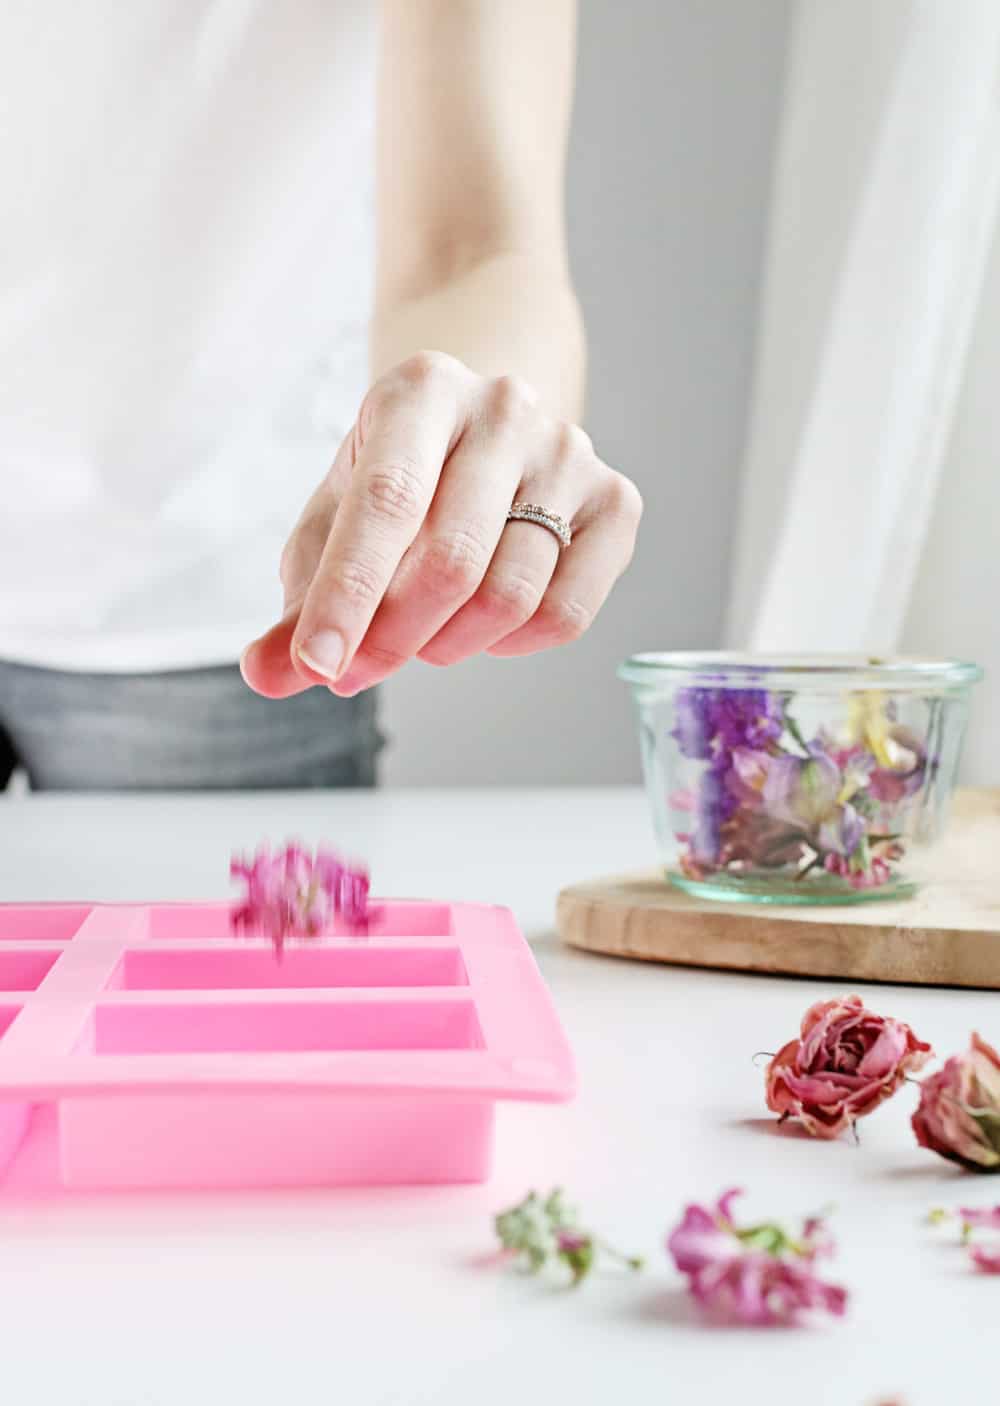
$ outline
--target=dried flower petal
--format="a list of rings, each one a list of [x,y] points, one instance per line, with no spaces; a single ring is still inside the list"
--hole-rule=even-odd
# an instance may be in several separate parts
[[[835,762],[823,753],[819,752],[806,759],[784,754],[772,760],[763,789],[764,804],[771,815],[788,823],[812,830],[834,817],[841,785],[841,773]]]
[[[964,1227],[975,1229],[988,1228],[1000,1230],[1000,1205],[980,1208],[964,1207],[959,1208],[958,1214],[962,1221]]]
[[[894,879],[894,864],[902,858],[909,800],[922,789],[929,764],[923,739],[897,722],[893,700],[863,690],[851,702],[847,728],[821,727],[810,742],[791,712],[792,696],[765,690],[701,686],[678,689],[674,701],[674,738],[681,756],[699,763],[693,782],[695,800],[693,821],[676,834],[681,872],[699,881],[722,869],[743,876],[749,870],[782,868],[814,883],[834,874],[858,892],[882,887]]]
[[[928,1214],[928,1223],[938,1225],[957,1218],[961,1224],[961,1244],[967,1247],[970,1259],[975,1268],[986,1274],[1000,1274],[1000,1239],[992,1235],[986,1243],[972,1238],[981,1230],[1000,1231],[1000,1205],[989,1207],[960,1207],[955,1213],[938,1207]]]
[[[690,1291],[703,1307],[746,1324],[765,1325],[792,1321],[805,1310],[822,1310],[841,1316],[846,1309],[847,1291],[820,1278],[813,1266],[816,1258],[833,1253],[834,1245],[821,1216],[808,1219],[797,1239],[789,1235],[780,1225],[771,1222],[740,1228],[732,1217],[732,1201],[741,1193],[731,1189],[711,1208],[694,1203],[687,1206],[681,1221],[667,1239],[667,1248],[678,1269],[688,1277]]]
[[[316,936],[339,914],[350,926],[361,927],[368,919],[369,876],[363,868],[348,866],[331,851],[320,847],[314,857],[298,843],[291,843],[275,854],[264,844],[251,859],[234,855],[230,868],[231,877],[245,884],[243,900],[231,909],[232,928],[248,935],[268,935],[280,954],[286,938]]]
[[[987,1247],[976,1244],[970,1247],[970,1258],[977,1269],[983,1273],[1000,1275],[1000,1246]]]

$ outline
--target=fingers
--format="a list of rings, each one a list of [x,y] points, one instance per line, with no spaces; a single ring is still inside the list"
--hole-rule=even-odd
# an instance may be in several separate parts
[[[313,686],[312,681],[301,676],[293,666],[291,658],[291,641],[298,620],[299,606],[293,606],[282,620],[249,646],[241,657],[240,667],[244,680],[252,690],[266,698],[278,699],[292,696]]]
[[[560,543],[554,535],[539,525],[515,521],[508,523],[478,593],[433,638],[419,655],[428,662],[446,666],[486,650],[527,623],[536,614],[559,562]],[[540,504],[572,525],[580,516],[591,496],[599,488],[601,468],[588,436],[579,428],[562,423],[549,424],[536,462],[522,480],[511,500]]]
[[[614,584],[631,560],[643,504],[635,486],[621,475],[613,474],[606,488],[589,509],[569,548],[562,554],[545,596],[530,620],[488,648],[490,654],[501,658],[523,655],[576,640],[588,629]]]
[[[240,667],[244,680],[254,691],[268,698],[285,698],[303,691],[315,682],[296,669],[290,649],[301,606],[320,560],[336,510],[338,499],[351,472],[354,448],[354,430],[342,442],[330,471],[308,502],[282,553],[279,571],[284,597],[282,619],[261,637],[250,644],[241,656]]]
[[[334,687],[338,694],[350,694],[376,684],[417,654],[479,589],[491,565],[522,470],[534,400],[516,383],[505,379],[495,383],[462,434],[443,471],[432,507],[416,540],[408,550],[352,664]],[[540,573],[543,586],[555,565],[550,553],[543,549]]]
[[[542,529],[523,523],[510,523],[506,527],[488,572],[479,590],[419,652],[419,657],[426,662],[439,666],[451,665],[482,652],[517,629],[531,618],[539,607],[557,564],[559,543]]]
[[[355,466],[302,606],[292,641],[293,663],[312,682],[335,683],[347,670],[406,551],[418,535],[436,489],[444,463],[462,427],[461,382],[452,369],[451,359],[422,353],[373,388],[363,408]]]

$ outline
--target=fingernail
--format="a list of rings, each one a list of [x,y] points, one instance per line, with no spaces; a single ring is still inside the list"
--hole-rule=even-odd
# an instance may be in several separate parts
[[[337,679],[344,659],[345,649],[344,639],[337,630],[323,630],[312,635],[295,648],[300,659],[310,668],[324,677],[333,681]]]
[[[246,671],[246,661],[251,651],[255,647],[253,642],[246,646],[239,658],[239,668],[244,681],[248,682]]]

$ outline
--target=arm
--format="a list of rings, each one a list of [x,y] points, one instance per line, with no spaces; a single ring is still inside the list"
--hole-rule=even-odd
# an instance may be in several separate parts
[[[372,367],[376,377],[427,346],[448,352],[484,376],[516,372],[535,387],[548,411],[571,420],[580,417],[584,369],[584,332],[567,265],[563,200],[564,164],[573,82],[575,5],[573,0],[383,0],[379,71],[377,299],[372,334]]]
[[[372,334],[373,384],[333,465],[306,506],[282,557],[283,620],[247,650],[241,663],[247,683],[266,696],[285,696],[319,683],[346,697],[382,680],[414,656],[444,666],[481,652],[515,656],[574,640],[588,627],[632,554],[642,504],[634,485],[603,463],[578,425],[584,357],[582,324],[567,270],[562,187],[573,56],[574,0],[383,0],[380,58],[377,289]],[[557,537],[535,523],[506,521],[515,500],[540,505],[572,525],[574,541],[561,553]]]

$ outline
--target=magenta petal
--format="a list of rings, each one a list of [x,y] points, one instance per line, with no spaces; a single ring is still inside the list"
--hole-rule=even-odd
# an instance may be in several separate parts
[[[1000,1275],[1000,1247],[987,1247],[980,1245],[972,1245],[970,1249],[970,1256],[976,1268],[983,1273]]]
[[[686,1208],[681,1222],[668,1237],[667,1248],[677,1267],[682,1273],[689,1274],[696,1273],[706,1266],[726,1261],[733,1253],[734,1238],[719,1226],[715,1218],[701,1206],[693,1204]]]
[[[321,849],[315,858],[299,843],[291,843],[273,857],[266,846],[261,846],[251,862],[234,855],[231,865],[231,876],[244,880],[244,899],[232,909],[232,922],[235,930],[268,935],[279,950],[287,936],[315,936],[325,928],[334,914],[341,913],[352,926],[359,927],[367,920],[369,885],[367,873],[361,869],[347,869],[330,851]]]
[[[965,1207],[959,1208],[958,1214],[964,1223],[970,1226],[978,1228],[992,1228],[1000,1230],[1000,1205],[992,1207],[977,1208]]]
[[[688,1205],[680,1222],[668,1239],[667,1246],[681,1272],[687,1274],[691,1295],[709,1312],[746,1324],[763,1325],[793,1321],[802,1311],[823,1310],[840,1316],[846,1309],[847,1291],[820,1278],[814,1264],[820,1254],[832,1252],[833,1243],[822,1220],[815,1217],[805,1223],[797,1240],[789,1237],[776,1241],[780,1248],[770,1251],[752,1243],[758,1236],[742,1239],[740,1230],[732,1218],[731,1203],[740,1192],[731,1189],[718,1199],[714,1214],[698,1203]]]
[[[895,1021],[887,1021],[879,1033],[875,1042],[865,1054],[857,1067],[857,1074],[864,1078],[882,1079],[892,1072],[898,1065],[907,1048],[906,1034]]]
[[[785,1082],[788,1088],[800,1102],[811,1105],[828,1106],[838,1105],[852,1094],[868,1086],[869,1081],[854,1075],[841,1075],[825,1077],[785,1073]]]
[[[736,1315],[741,1321],[751,1324],[767,1322],[770,1315],[764,1293],[764,1281],[766,1268],[761,1259],[756,1256],[747,1255],[743,1257],[736,1274],[736,1290],[734,1306]]]
[[[721,1195],[717,1203],[717,1216],[725,1222],[733,1223],[733,1217],[731,1208],[734,1201],[744,1194],[743,1188],[731,1188]]]

